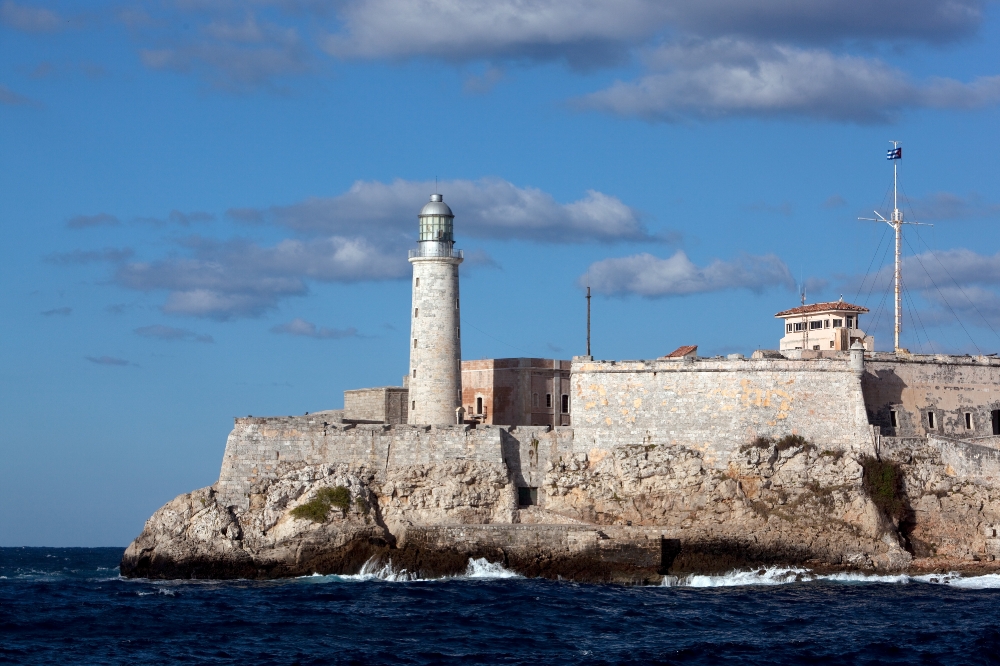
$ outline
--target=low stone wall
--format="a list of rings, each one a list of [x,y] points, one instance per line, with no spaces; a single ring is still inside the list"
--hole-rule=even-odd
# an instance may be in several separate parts
[[[705,463],[722,469],[735,451],[760,436],[779,438],[788,434],[799,434],[822,449],[853,451],[869,442],[870,434],[860,380],[847,361],[830,359],[795,361],[762,358],[735,360],[574,361],[572,379],[572,420],[576,437],[575,450],[608,450],[625,445],[647,445],[685,447],[705,452]]]

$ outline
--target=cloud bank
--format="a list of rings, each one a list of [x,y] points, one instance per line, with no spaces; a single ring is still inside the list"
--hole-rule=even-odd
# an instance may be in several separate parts
[[[595,292],[607,295],[637,295],[651,298],[687,295],[740,288],[758,291],[773,287],[793,288],[795,283],[787,266],[776,256],[771,254],[759,256],[744,254],[729,262],[716,260],[704,267],[697,267],[682,250],[669,257],[661,258],[645,253],[625,257],[605,259],[591,265],[587,275],[580,278],[581,285],[587,279]]]

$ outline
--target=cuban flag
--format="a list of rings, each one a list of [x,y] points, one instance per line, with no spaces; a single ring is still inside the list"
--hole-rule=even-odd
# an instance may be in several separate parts
[[[887,160],[901,159],[902,155],[902,147],[896,147],[887,151]]]

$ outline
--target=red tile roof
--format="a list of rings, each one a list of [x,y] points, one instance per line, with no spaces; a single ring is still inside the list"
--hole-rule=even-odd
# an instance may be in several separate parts
[[[788,317],[798,315],[831,311],[842,312],[853,312],[864,313],[869,312],[868,308],[848,303],[841,300],[842,301],[817,303],[807,305],[794,308],[777,313],[774,317]]]
[[[697,351],[697,345],[690,345],[686,346],[682,346],[675,350],[669,354],[661,358],[677,358],[687,356],[692,354]]]

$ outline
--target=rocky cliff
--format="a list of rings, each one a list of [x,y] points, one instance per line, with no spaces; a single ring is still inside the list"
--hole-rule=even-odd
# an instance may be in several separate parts
[[[458,460],[391,468],[360,464],[277,463],[269,476],[254,480],[245,507],[223,504],[214,486],[180,496],[156,512],[122,558],[122,573],[129,576],[170,577],[266,578],[321,573],[355,573],[372,557],[427,577],[463,572],[469,557],[486,557],[527,575],[560,576],[582,580],[655,581],[663,575],[765,564],[795,564],[817,569],[906,570],[991,568],[999,550],[1000,496],[994,476],[957,469],[951,443],[901,442],[884,448],[879,470],[898,477],[889,505],[875,497],[861,456],[821,449],[797,438],[777,442],[762,440],[735,449],[723,468],[716,459],[710,466],[698,450],[652,445],[596,449],[548,461],[541,477],[539,506],[520,507],[511,469],[504,463]],[[309,516],[296,507],[313,507],[327,489],[345,488],[349,501]]]

